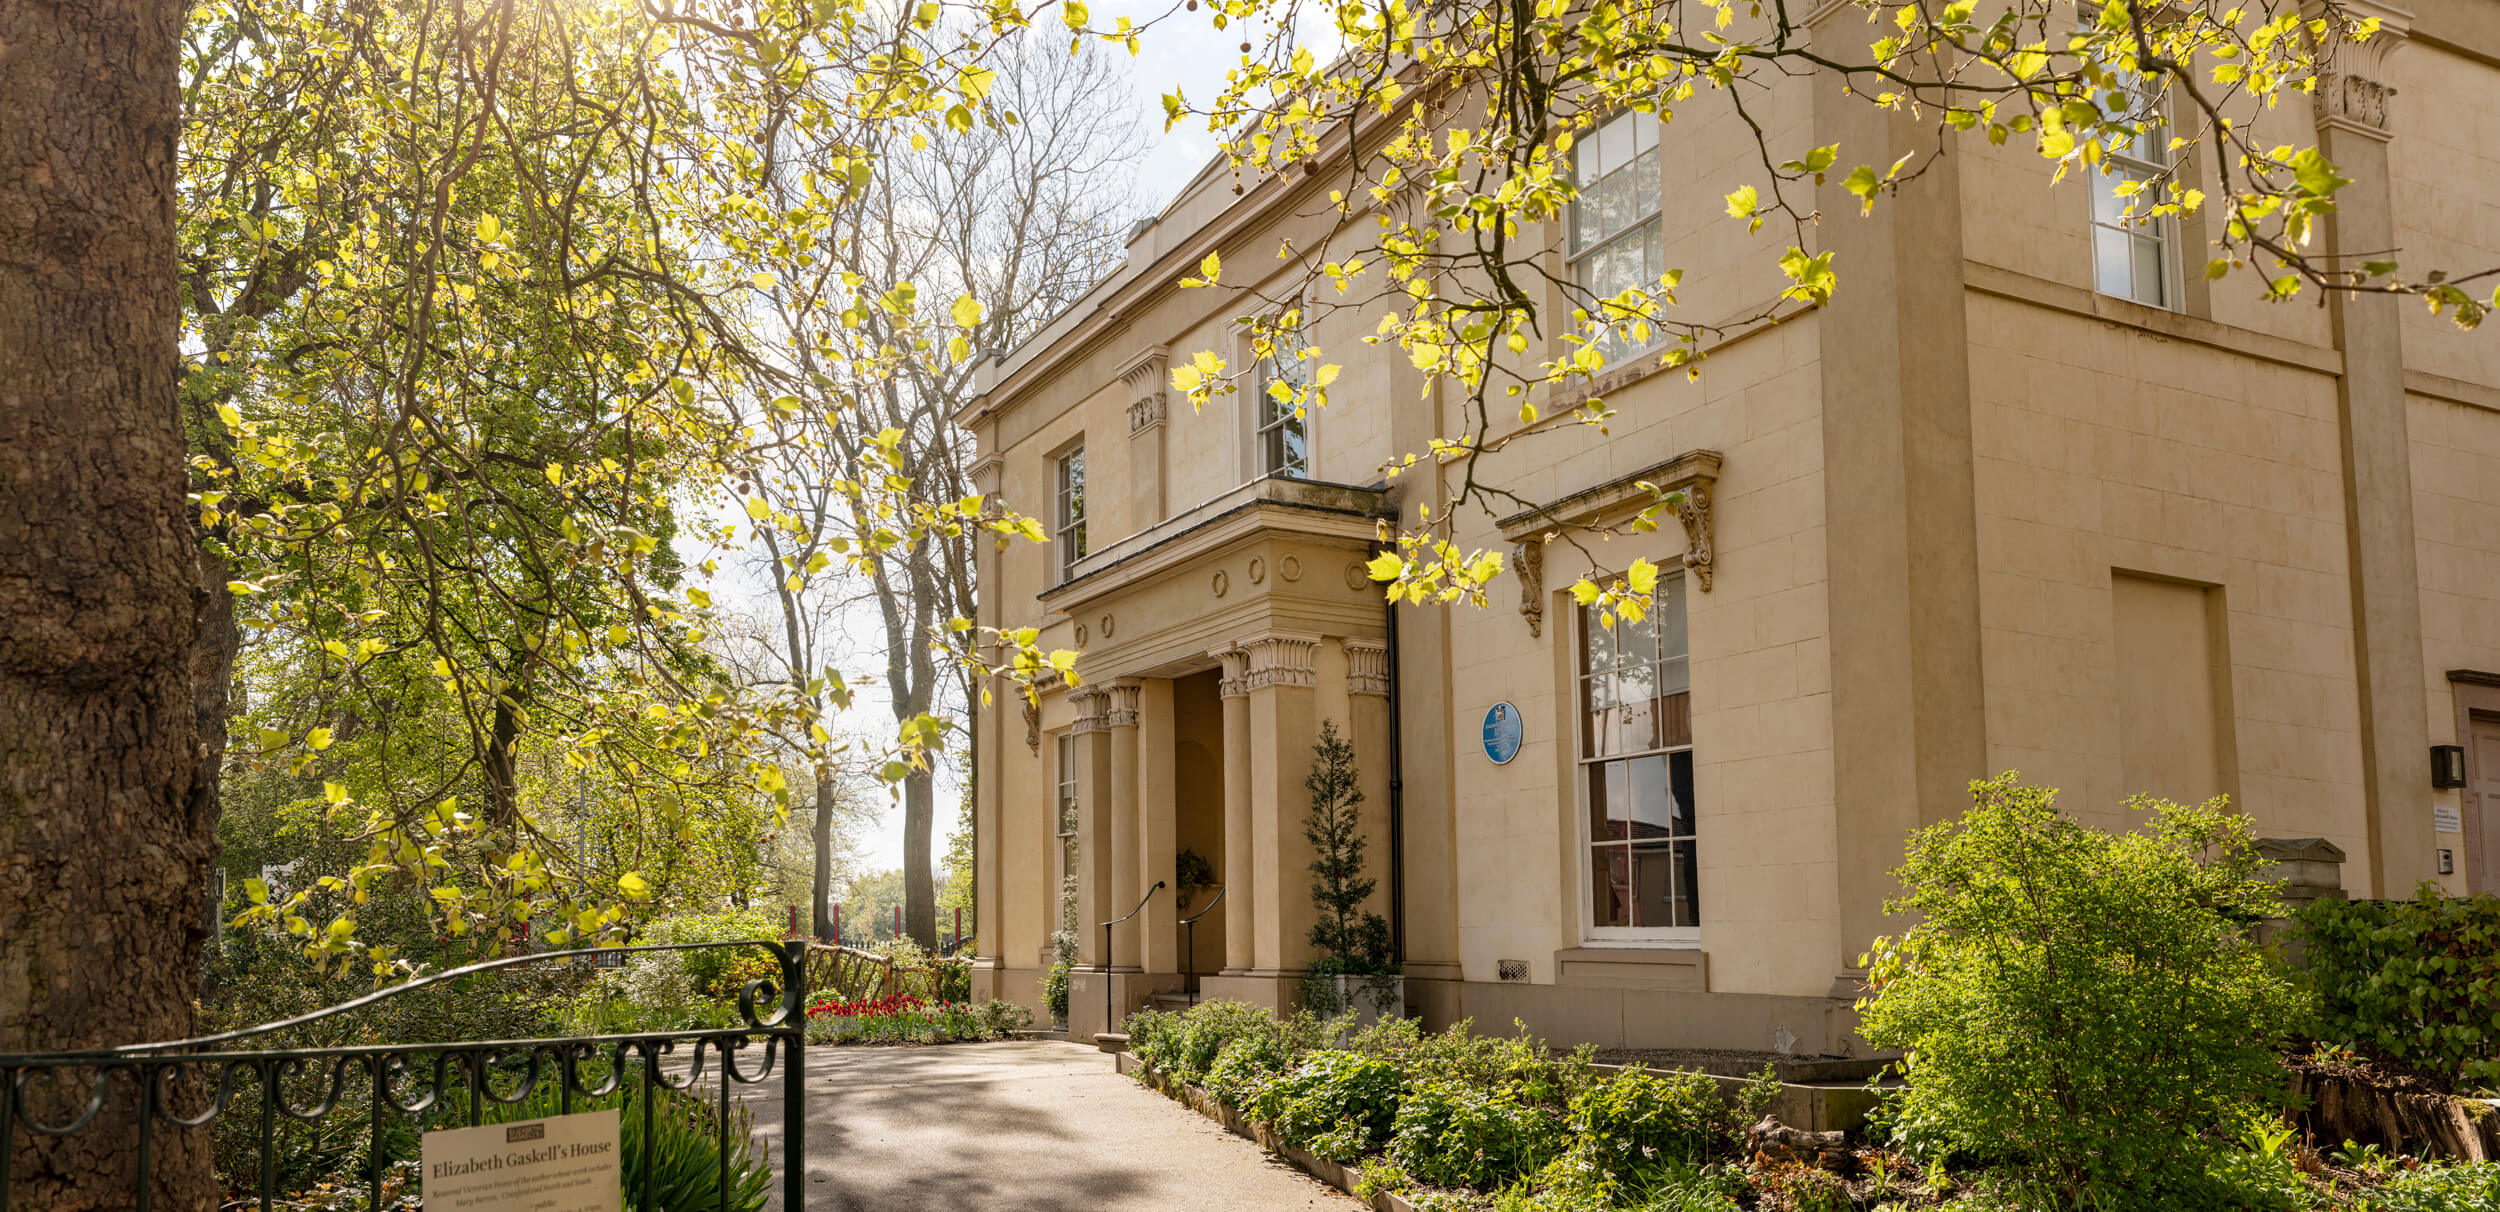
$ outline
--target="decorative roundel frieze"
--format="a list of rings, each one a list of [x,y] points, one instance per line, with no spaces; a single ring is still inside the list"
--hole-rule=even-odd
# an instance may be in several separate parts
[[[1349,589],[1359,591],[1364,589],[1371,583],[1366,566],[1358,562],[1348,564],[1345,569],[1345,581]]]
[[[1083,649],[1088,644],[1088,629],[1081,623],[1074,628],[1074,639],[1076,648]]]
[[[1115,621],[1112,615],[1106,614],[1099,620],[1099,632],[1107,641],[1113,637],[1115,625]]]
[[[1303,569],[1298,556],[1288,554],[1281,559],[1278,566],[1279,575],[1287,582],[1298,582],[1302,575]]]
[[[1248,580],[1255,585],[1263,583],[1266,578],[1266,565],[1263,557],[1253,557],[1250,561],[1248,567]]]
[[[1225,596],[1229,589],[1229,578],[1226,572],[1219,569],[1213,573],[1211,580],[1211,592],[1214,597],[1221,598]]]

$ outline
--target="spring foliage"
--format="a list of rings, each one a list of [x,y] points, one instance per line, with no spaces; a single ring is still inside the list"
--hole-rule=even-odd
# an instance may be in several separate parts
[[[2010,774],[1973,784],[1973,805],[1962,818],[1915,834],[1890,912],[1918,917],[1916,926],[1878,941],[1868,968],[1873,994],[1860,1003],[1863,1033],[1877,1047],[1902,1050],[1905,1086],[1889,1107],[1898,1141],[1914,1153],[2000,1161],[2073,1187],[2147,1194],[2201,1182],[2205,1152],[2196,1142],[2281,1099],[2285,1083],[2275,1051],[2296,1023],[2300,1002],[2287,970],[2249,932],[2255,922],[2280,911],[2278,894],[2258,876],[2259,861],[2246,821],[2213,802],[2190,807],[2139,797],[2129,803],[2143,818],[2139,829],[2114,833],[2091,829],[2056,811],[2053,790],[2023,786]]]
[[[2500,1086],[2500,1063],[2493,1044],[2500,1039],[2500,897],[2453,897],[2426,882],[2411,900],[2320,900],[2303,907],[2297,918],[2307,976],[2320,1004],[2319,1034],[2325,1038],[2373,1045],[2395,1058],[2487,1087]]]

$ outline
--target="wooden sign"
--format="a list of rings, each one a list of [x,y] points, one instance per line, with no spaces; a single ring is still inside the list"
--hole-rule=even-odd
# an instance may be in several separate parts
[[[621,1190],[620,1115],[612,1109],[546,1118],[424,1133],[421,1152],[424,1212],[618,1212]]]

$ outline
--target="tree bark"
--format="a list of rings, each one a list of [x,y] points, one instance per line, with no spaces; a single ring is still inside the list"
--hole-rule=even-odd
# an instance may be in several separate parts
[[[214,854],[214,797],[203,788],[199,715],[223,705],[196,700],[193,655],[201,619],[200,564],[186,515],[183,441],[178,419],[174,199],[180,5],[121,0],[0,0],[0,310],[0,718],[0,1051],[86,1048],[183,1037],[193,1030],[205,867]],[[100,1119],[68,1138],[13,1136],[13,1206],[77,1212],[132,1204],[137,1103],[130,1083],[116,1082]],[[206,1131],[155,1125],[152,1185],[157,1207],[182,1210],[214,1205]]]
[[[813,866],[811,885],[812,932],[816,938],[831,943],[840,943],[831,915],[832,892],[833,820],[836,805],[833,784],[835,773],[830,764],[820,764],[815,771],[815,816],[812,828]]]

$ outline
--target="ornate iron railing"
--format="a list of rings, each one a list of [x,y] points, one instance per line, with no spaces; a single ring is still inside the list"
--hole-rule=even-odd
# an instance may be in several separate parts
[[[531,1098],[546,1078],[555,1078],[560,1113],[571,1113],[576,1099],[597,1099],[622,1091],[632,1061],[641,1098],[638,1212],[651,1212],[655,1090],[694,1091],[717,1062],[721,1208],[729,1207],[733,1086],[782,1078],[783,1208],[795,1212],[804,1207],[805,1159],[804,1049],[807,1006],[806,943],[758,941],[643,945],[518,955],[447,970],[318,1011],[258,1026],[182,1040],[79,1052],[0,1055],[0,1212],[12,1212],[12,1162],[18,1133],[64,1138],[94,1123],[119,1087],[135,1092],[139,1113],[132,1142],[138,1211],[148,1212],[153,1194],[153,1156],[158,1130],[203,1129],[226,1112],[246,1086],[257,1090],[258,1207],[269,1212],[277,1195],[275,1144],[281,1122],[326,1120],[362,1084],[368,1117],[367,1208],[382,1211],[387,1116],[441,1116],[458,1078],[469,1127],[484,1123],[488,1104],[517,1105]],[[334,1017],[458,978],[554,958],[755,946],[773,955],[782,975],[748,982],[737,997],[743,1026],[587,1036],[273,1050],[224,1050],[226,1046]],[[29,1111],[30,1088],[59,1096],[71,1110],[49,1121]],[[752,1073],[740,1065],[738,1053],[760,1042],[762,1052]],[[82,1107],[73,1082],[90,1073]],[[309,1100],[288,1095],[289,1084],[312,1091]],[[689,1044],[692,1050],[677,1067],[677,1048]]]

